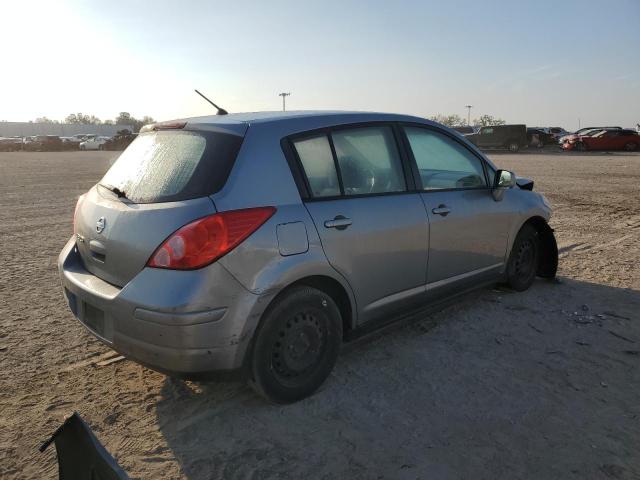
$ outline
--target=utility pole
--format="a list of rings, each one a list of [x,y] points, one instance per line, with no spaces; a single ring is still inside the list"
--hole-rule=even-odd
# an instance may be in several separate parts
[[[471,108],[474,106],[470,105],[465,105],[465,109],[466,107],[468,110],[468,114],[467,125],[470,126],[470,114]]]
[[[286,109],[286,97],[291,95],[291,93],[289,92],[282,92],[277,95],[282,97],[282,110],[285,111]]]

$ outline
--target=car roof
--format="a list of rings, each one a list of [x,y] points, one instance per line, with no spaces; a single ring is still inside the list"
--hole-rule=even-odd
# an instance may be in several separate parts
[[[407,115],[378,112],[348,111],[333,111],[314,110],[310,111],[274,111],[233,113],[225,115],[214,115],[180,119],[191,124],[222,124],[226,125],[233,124],[262,124],[274,122],[294,122],[301,119],[312,119],[331,121],[336,121],[336,123],[342,123],[345,121],[398,121],[402,120],[407,121],[416,121],[425,122],[424,118]]]

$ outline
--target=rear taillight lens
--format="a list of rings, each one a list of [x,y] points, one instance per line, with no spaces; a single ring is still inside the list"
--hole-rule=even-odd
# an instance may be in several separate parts
[[[73,232],[76,233],[76,219],[78,211],[84,199],[86,194],[82,194],[78,199],[75,207],[73,219]]]
[[[182,227],[165,240],[149,259],[147,266],[155,268],[176,269],[184,270],[201,268],[215,261],[228,253],[266,222],[277,210],[273,207],[259,207],[218,213],[197,220]]]

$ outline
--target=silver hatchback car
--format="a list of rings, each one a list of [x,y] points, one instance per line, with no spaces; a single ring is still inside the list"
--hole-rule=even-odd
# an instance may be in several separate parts
[[[74,217],[74,234],[59,256],[60,276],[71,311],[93,335],[120,353],[154,369],[172,375],[196,379],[220,371],[244,372],[255,389],[273,402],[292,402],[312,394],[331,373],[342,343],[387,322],[420,311],[473,288],[502,281],[519,291],[530,287],[536,276],[555,277],[558,252],[552,229],[548,225],[551,208],[543,196],[532,191],[533,182],[496,168],[479,150],[454,131],[421,118],[393,114],[330,112],[281,112],[210,116],[148,125],[95,186],[79,198]]]

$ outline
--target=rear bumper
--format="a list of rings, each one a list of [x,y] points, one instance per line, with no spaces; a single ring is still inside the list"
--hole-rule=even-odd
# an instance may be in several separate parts
[[[196,376],[211,372],[237,370],[241,368],[253,331],[249,326],[257,324],[253,320],[262,314],[264,299],[248,291],[218,262],[199,270],[189,271],[175,271],[146,268],[122,288],[107,283],[86,270],[72,238],[63,249],[58,260],[59,274],[69,306],[76,317],[93,335],[118,352],[153,369],[175,376]]]

